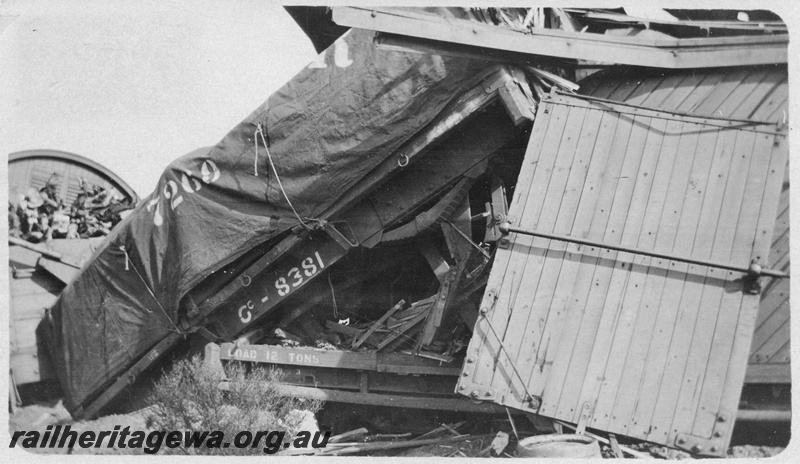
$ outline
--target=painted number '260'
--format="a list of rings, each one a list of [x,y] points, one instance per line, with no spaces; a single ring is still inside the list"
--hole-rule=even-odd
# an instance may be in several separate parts
[[[164,221],[161,209],[161,198],[162,196],[169,201],[169,208],[174,211],[183,201],[182,193],[193,193],[198,191],[202,188],[202,184],[189,170],[182,172],[180,186],[175,180],[168,180],[164,186],[153,199],[147,203],[146,208],[150,212],[155,205],[155,211],[153,217],[153,224],[160,227]],[[208,159],[203,161],[200,169],[201,179],[204,184],[211,184],[220,178],[220,171],[216,165],[212,160]]]

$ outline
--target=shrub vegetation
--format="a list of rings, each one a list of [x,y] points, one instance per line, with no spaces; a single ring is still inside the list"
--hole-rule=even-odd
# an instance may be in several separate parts
[[[303,414],[298,414],[296,410],[316,413],[322,406],[322,402],[281,395],[277,388],[283,378],[282,370],[274,368],[254,367],[249,368],[242,363],[233,362],[224,367],[224,372],[207,368],[200,356],[176,361],[171,369],[156,383],[151,397],[152,411],[148,419],[151,428],[157,430],[169,430],[223,431],[226,441],[232,442],[238,432],[248,431],[254,434],[258,431],[286,431],[284,442],[290,441],[298,430]],[[161,448],[166,453],[233,455],[264,455],[263,444],[254,448],[221,447],[217,448],[198,447],[169,449]]]

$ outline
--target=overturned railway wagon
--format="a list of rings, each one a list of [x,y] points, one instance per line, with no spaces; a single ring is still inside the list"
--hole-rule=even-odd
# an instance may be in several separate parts
[[[62,290],[78,273],[82,265],[91,255],[94,248],[98,246],[103,238],[79,239],[55,239],[46,244],[32,244],[14,236],[9,244],[9,293],[10,389],[12,393],[18,386],[56,379],[42,340],[36,338],[36,329],[46,308],[52,306]],[[8,156],[9,179],[9,203],[16,208],[20,199],[31,189],[38,190],[45,186],[54,173],[61,177],[59,196],[69,205],[76,199],[80,191],[80,179],[128,200],[132,203],[138,202],[138,195],[120,178],[106,168],[80,155],[56,150],[38,149],[12,153]]]
[[[737,63],[748,66],[669,69],[609,66],[574,85],[554,73],[552,62],[481,60],[469,50],[426,45],[423,53],[393,36],[389,48],[382,33],[352,28],[213,148],[198,150],[174,162],[162,176],[157,190],[112,234],[80,276],[62,294],[42,325],[72,415],[93,416],[154,361],[189,336],[224,344],[208,356],[290,366],[288,392],[337,401],[479,411],[513,410],[710,455],[725,453],[745,383],[788,383],[788,205],[787,84],[785,64]],[[345,9],[341,23],[366,29],[403,28],[403,19],[382,23],[382,13],[362,14]]]

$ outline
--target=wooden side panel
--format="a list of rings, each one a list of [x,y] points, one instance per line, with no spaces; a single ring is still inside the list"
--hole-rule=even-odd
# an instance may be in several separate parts
[[[9,342],[10,354],[9,358],[10,366],[14,373],[14,381],[19,385],[41,381],[55,377],[42,343],[37,339],[36,330],[46,309],[53,305],[64,286],[54,277],[42,269],[37,269],[27,277],[11,278],[9,282]],[[19,247],[12,246],[12,255],[18,255]]]
[[[790,304],[790,281],[786,279],[773,279],[765,282],[761,297],[760,310],[756,321],[749,362],[753,364],[776,365],[785,365],[790,361],[789,338]],[[769,257],[769,267],[789,272],[789,261],[790,241],[789,216],[790,207],[789,202],[789,179],[787,167],[781,193]]]
[[[703,444],[705,454],[720,454],[726,448],[732,427],[719,425],[736,413],[755,323],[781,337],[788,329],[787,317],[756,318],[761,296],[745,273],[602,248],[512,233],[507,247],[498,249],[479,317],[458,388],[463,394],[574,423],[587,416],[586,426],[673,446]],[[540,105],[510,211],[516,228],[588,239],[614,245],[746,267],[755,262],[766,265],[773,232],[784,176],[787,149],[774,124],[744,125],[725,120],[696,118],[606,103],[594,103],[567,96],[547,96]],[[736,111],[725,97],[758,85],[768,74],[753,73],[729,78],[703,98],[678,104]],[[656,105],[676,95],[669,90],[681,79],[675,78],[627,95],[645,105]],[[766,360],[789,350],[779,340],[761,342]]]
[[[730,69],[706,70],[643,71],[626,68],[598,73],[580,82],[582,94],[661,109],[685,112],[700,117],[704,116],[786,123],[788,114],[788,85],[787,70],[783,67],[768,66],[764,67],[743,67],[732,73]],[[784,279],[765,280],[749,360],[751,366],[745,382],[762,383],[785,383],[790,378],[788,329],[782,328],[790,318],[789,281]],[[788,226],[789,178],[787,169],[775,226],[774,237],[768,262],[771,268],[789,271],[789,233]],[[652,86],[658,84],[645,101],[641,101],[639,88]],[[775,350],[784,349],[779,356]]]

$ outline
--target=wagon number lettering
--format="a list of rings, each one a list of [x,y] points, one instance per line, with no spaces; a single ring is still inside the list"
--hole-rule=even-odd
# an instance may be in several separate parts
[[[277,278],[274,282],[274,286],[277,290],[278,295],[282,297],[287,295],[295,288],[300,286],[308,279],[320,272],[325,266],[319,252],[314,252],[313,256],[309,256],[302,260],[299,267],[293,267],[282,276]],[[253,318],[253,311],[255,306],[252,300],[248,300],[246,303],[238,308],[238,317],[242,323],[249,323]],[[263,304],[269,300],[269,292],[260,299]]]
[[[314,256],[303,259],[299,267],[293,267],[287,272],[285,277],[280,277],[275,281],[274,286],[278,291],[278,295],[285,296],[290,293],[292,289],[300,286],[304,283],[306,278],[312,277],[325,267],[322,259],[318,252],[314,252]]]

